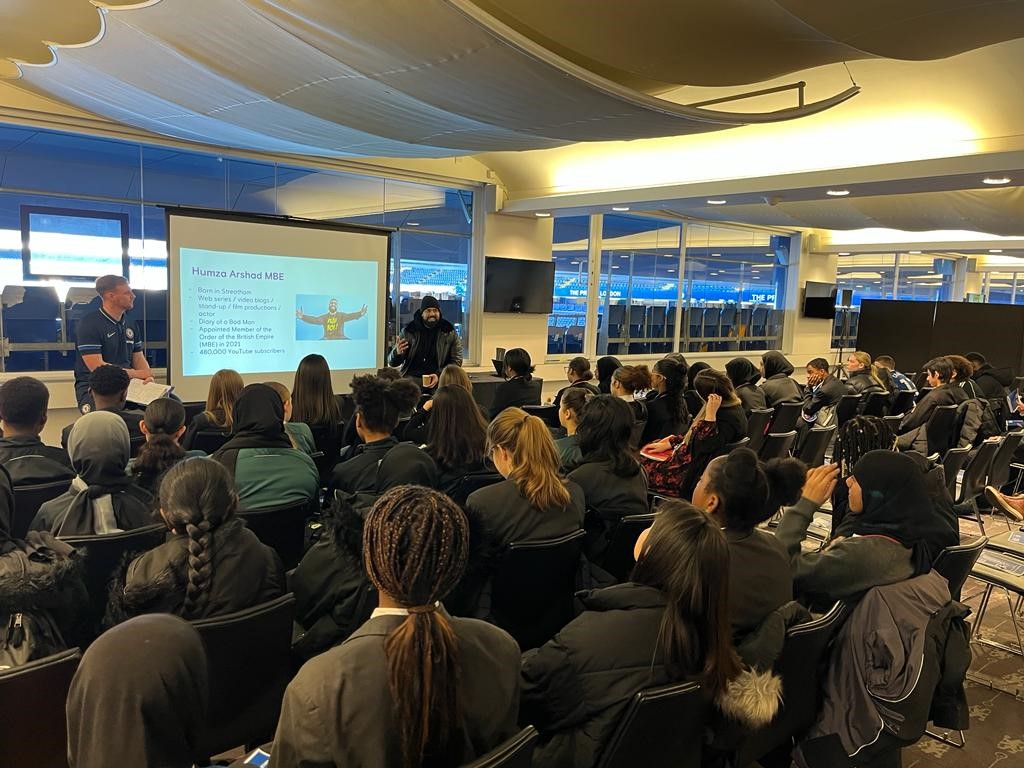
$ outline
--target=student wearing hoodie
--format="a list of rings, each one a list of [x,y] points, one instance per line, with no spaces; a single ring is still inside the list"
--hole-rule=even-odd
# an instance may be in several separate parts
[[[732,383],[736,393],[742,404],[744,412],[748,417],[751,411],[757,409],[761,410],[768,407],[766,401],[764,391],[755,385],[761,377],[760,373],[746,357],[738,357],[729,361],[725,366],[725,370]]]
[[[432,377],[432,383],[428,381],[427,386],[435,386],[440,371],[447,365],[452,364],[461,366],[463,361],[461,341],[453,325],[442,317],[440,305],[436,298],[428,295],[423,298],[420,309],[415,312],[412,320],[406,327],[388,357],[388,365],[399,368],[402,375],[410,378],[419,379],[426,376]]]
[[[800,385],[791,377],[795,368],[781,352],[772,350],[767,352],[762,356],[761,373],[765,380],[761,385],[767,407],[773,408],[780,403],[793,402],[802,402],[803,394]]]

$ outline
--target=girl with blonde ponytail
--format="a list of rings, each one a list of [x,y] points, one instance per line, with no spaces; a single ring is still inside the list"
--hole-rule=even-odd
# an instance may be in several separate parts
[[[512,542],[554,538],[582,528],[585,501],[581,486],[560,476],[560,457],[546,425],[542,420],[518,408],[507,408],[492,421],[487,431],[487,450],[504,481],[471,493],[466,502],[469,514],[478,518],[486,532],[491,546],[501,550]]]
[[[440,602],[462,579],[469,551],[469,524],[463,512],[448,497],[424,487],[407,485],[394,488],[378,499],[366,518],[363,535],[364,569],[379,593],[379,605],[370,619],[344,643],[310,660],[286,690],[272,754],[274,765],[368,765],[449,767],[465,765],[517,732],[520,652],[514,640],[498,627],[477,620],[451,617]]]

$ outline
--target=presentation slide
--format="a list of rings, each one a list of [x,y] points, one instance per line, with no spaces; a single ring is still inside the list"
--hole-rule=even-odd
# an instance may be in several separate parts
[[[226,367],[238,371],[247,383],[277,381],[291,386],[296,366],[309,353],[321,354],[328,362],[335,387],[342,392],[354,375],[374,371],[383,364],[388,238],[377,231],[353,231],[323,226],[169,213],[170,329],[170,382],[183,400],[205,400],[211,375]]]

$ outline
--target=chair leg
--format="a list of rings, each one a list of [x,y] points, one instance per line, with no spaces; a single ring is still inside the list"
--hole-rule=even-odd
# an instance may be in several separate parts
[[[1003,591],[1006,598],[1012,625],[1014,629],[1017,644],[1016,648],[1012,646],[1001,643],[981,637],[977,637],[977,642],[1006,651],[1018,656],[1024,656],[1024,642],[1012,599],[1009,590],[1004,587],[1000,587]],[[976,623],[976,627],[972,628],[972,632],[980,623],[982,617],[980,612]],[[983,607],[987,609],[987,593],[986,597],[983,601]],[[987,587],[986,593],[990,592],[993,585]]]
[[[973,641],[979,634],[982,621],[987,610],[988,603],[994,586],[986,583],[975,619],[972,624],[968,640]]]
[[[935,739],[940,742],[958,749],[963,749],[966,743],[965,735],[962,729],[955,732],[959,735],[959,741],[952,740],[950,736],[955,731],[949,730],[938,733],[926,728],[925,735]]]
[[[980,529],[980,535],[986,535],[984,524],[979,506],[978,506],[976,497],[972,497],[969,501],[970,506],[973,512]]]

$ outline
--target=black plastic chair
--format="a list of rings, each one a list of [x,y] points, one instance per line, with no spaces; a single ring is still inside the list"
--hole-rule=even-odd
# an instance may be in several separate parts
[[[788,456],[795,442],[797,435],[796,430],[792,430],[784,433],[769,433],[766,438],[759,453],[762,460],[766,461],[773,458],[782,458]]]
[[[348,422],[353,416],[355,412],[355,403],[351,394],[338,394],[334,396],[338,405],[342,422]]]
[[[942,459],[942,463],[947,490],[951,499],[955,499],[957,495],[956,488],[956,483],[960,472],[964,467],[970,458],[971,448],[970,446],[951,448]]]
[[[31,766],[35,768],[67,768],[66,702],[70,685],[79,664],[81,655],[78,649],[74,648],[0,672],[0,755],[0,766]]]
[[[785,765],[789,764],[788,756],[794,740],[806,732],[816,722],[821,703],[824,674],[827,668],[830,646],[851,611],[845,603],[839,602],[818,619],[791,627],[787,630],[781,654],[775,663],[774,670],[783,680],[783,698],[778,713],[770,724],[749,734],[737,748],[732,764],[739,766],[749,765],[776,749],[785,753]]]
[[[146,442],[145,436],[141,435],[134,435],[130,437],[130,457],[135,458],[137,457],[142,447]]]
[[[836,422],[840,427],[857,415],[862,399],[861,394],[847,394],[842,396],[836,406]]]
[[[71,480],[61,480],[50,483],[13,486],[14,500],[14,509],[11,535],[16,539],[23,539],[27,533],[33,520],[42,504],[55,498],[66,492],[70,486]]]
[[[824,462],[825,454],[829,445],[837,431],[837,427],[833,425],[829,427],[815,427],[808,431],[801,446],[798,458],[810,468],[821,466]]]
[[[204,451],[206,454],[211,455],[225,444],[230,437],[230,433],[222,430],[197,430],[193,437],[191,445],[191,449]]]
[[[1003,438],[992,460],[987,484],[1001,490],[1009,482],[1010,468],[1015,452],[1024,438],[1024,433],[1018,431],[1007,433]]]
[[[202,638],[207,657],[209,680],[209,704],[204,731],[199,738],[195,757],[200,764],[206,765],[210,757],[238,746],[264,743],[273,736],[279,716],[284,691],[292,675],[290,653],[295,604],[294,595],[287,595],[240,612],[191,622]]]
[[[652,525],[656,517],[656,513],[624,516],[610,533],[608,537],[608,542],[601,567],[616,578],[620,582],[626,581],[635,563],[633,555],[635,544],[640,534]]]
[[[917,393],[912,391],[898,391],[891,405],[888,409],[888,415],[901,416],[905,414],[911,410],[916,401]]]
[[[486,754],[470,763],[464,764],[463,768],[530,768],[538,734],[534,726],[528,726],[515,736],[501,744]]]
[[[556,428],[561,427],[558,416],[559,407],[553,404],[545,404],[543,405],[525,405],[521,408],[529,414],[542,419],[549,427]]]
[[[771,433],[781,433],[791,431],[795,429],[801,414],[803,407],[803,402],[797,402],[793,403],[787,402],[777,404],[774,408],[774,414],[768,432]]]
[[[750,440],[748,447],[757,452],[763,443],[774,415],[774,409],[769,408],[767,409],[752,409],[748,416],[748,436]]]
[[[995,453],[1000,445],[994,441],[985,441],[980,445],[972,459],[965,469],[959,492],[955,499],[955,507],[958,515],[975,521],[979,526],[981,534],[985,535],[985,530],[977,500],[984,490]]]
[[[723,454],[727,454],[738,448],[743,447],[749,448],[751,441],[749,436],[745,436],[736,442],[726,444],[723,450]]]
[[[274,549],[281,558],[286,569],[295,568],[304,553],[304,540],[306,520],[315,513],[315,502],[301,501],[271,508],[252,510],[239,510],[238,515],[262,543]]]
[[[205,401],[191,401],[181,403],[185,409],[185,424],[188,425],[201,413],[205,410]]]
[[[491,612],[493,622],[513,636],[524,651],[541,645],[551,638],[572,619],[576,572],[582,550],[585,531],[579,530],[555,539],[512,543],[501,557],[492,578]]]
[[[949,585],[949,590],[953,600],[960,601],[962,588],[966,580],[983,550],[990,540],[987,536],[981,536],[969,543],[948,547],[940,552],[933,563],[932,568],[946,579]]]
[[[863,402],[863,406],[861,410],[862,415],[880,417],[884,416],[889,405],[890,395],[888,392],[869,392]]]
[[[957,405],[937,406],[925,425],[928,455],[937,453],[942,457],[951,447],[956,447],[959,437],[959,431],[957,427]]]
[[[319,424],[310,427],[317,453],[321,455],[313,457],[319,473],[321,486],[326,487],[329,483],[331,472],[340,459],[340,450],[339,443],[340,437],[343,433],[343,424],[337,424],[332,429],[329,425]]]
[[[89,596],[91,618],[95,630],[99,630],[108,601],[111,582],[118,576],[126,556],[138,556],[164,543],[168,533],[166,526],[161,523],[118,533],[59,537],[79,551],[83,559],[85,585]]]
[[[480,489],[504,480],[503,476],[496,472],[488,471],[471,473],[464,475],[445,493],[460,506],[464,506],[469,495]]]
[[[694,389],[689,389],[684,392],[684,399],[691,418],[695,418],[696,416],[704,406],[704,401]]]
[[[708,703],[699,683],[685,681],[638,692],[630,702],[597,764],[597,768],[634,768],[638,766],[653,768],[696,768],[701,765],[701,748]]]

